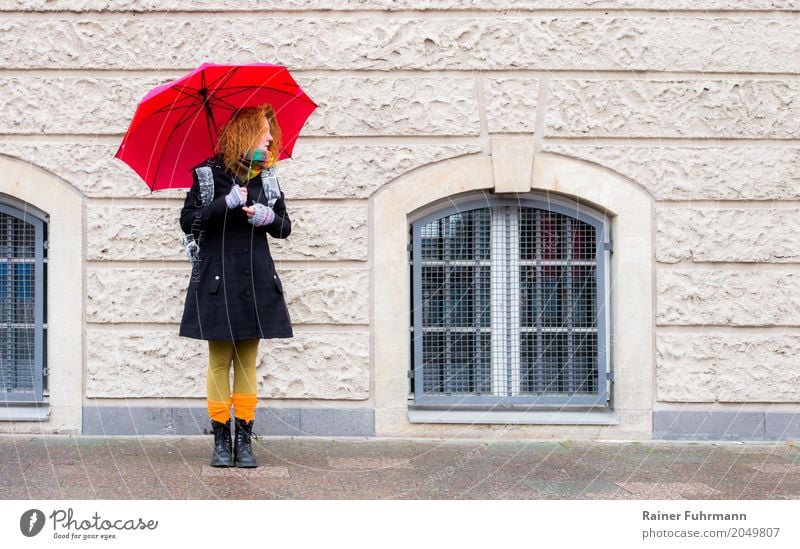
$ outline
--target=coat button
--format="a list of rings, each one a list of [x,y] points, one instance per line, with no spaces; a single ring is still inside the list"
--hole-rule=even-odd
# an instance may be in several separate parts
[[[251,291],[249,290],[247,290],[244,292],[245,296],[250,297],[251,295]]]
[[[215,280],[219,280],[220,277],[219,276],[215,276]]]
[[[244,275],[250,275],[250,270],[251,269],[248,268],[244,269]]]

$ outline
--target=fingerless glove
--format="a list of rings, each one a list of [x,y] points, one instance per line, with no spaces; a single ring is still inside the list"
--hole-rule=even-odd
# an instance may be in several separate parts
[[[241,192],[239,185],[234,185],[230,192],[225,196],[226,203],[228,208],[231,209],[241,206],[245,205],[245,200]]]
[[[248,218],[248,222],[256,226],[263,226],[272,223],[275,217],[273,209],[260,203],[254,203],[255,211],[255,216]]]

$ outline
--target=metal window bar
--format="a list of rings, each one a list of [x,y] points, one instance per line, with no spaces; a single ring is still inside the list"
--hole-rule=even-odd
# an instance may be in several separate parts
[[[489,273],[488,242],[489,223],[481,218],[488,214],[479,210],[458,213],[438,219],[421,227],[416,237],[421,245],[414,248],[420,250],[416,264],[421,285],[421,301],[417,313],[422,321],[421,328],[414,336],[421,339],[422,375],[414,379],[422,379],[422,392],[437,394],[481,394],[490,391],[488,341],[490,329],[486,317],[489,311],[488,280]]]
[[[507,362],[509,374],[509,382],[506,394],[515,396],[520,394],[520,384],[521,366],[519,358],[520,352],[520,320],[519,257],[520,239],[518,207],[507,207],[505,223],[507,237],[506,244],[506,256],[507,260],[506,269],[506,292],[505,299],[508,304],[506,312],[506,322],[507,330],[506,334],[508,351]]]
[[[597,390],[596,361],[585,360],[597,355],[596,342],[597,327],[595,317],[596,286],[594,276],[596,261],[590,258],[596,253],[596,235],[594,227],[562,214],[537,210],[524,209],[520,212],[522,239],[530,249],[522,252],[521,258],[533,257],[533,284],[523,274],[520,279],[520,287],[533,293],[532,299],[522,299],[523,317],[527,318],[520,330],[524,337],[527,332],[535,332],[535,336],[527,338],[529,344],[523,353],[522,358],[527,375],[522,392],[534,394],[561,394],[569,396],[579,394],[594,394]]]
[[[575,351],[574,347],[573,318],[573,296],[572,255],[573,246],[572,235],[572,220],[565,217],[561,220],[563,227],[564,237],[562,240],[564,247],[564,255],[567,262],[566,270],[566,298],[564,319],[567,329],[567,353],[564,367],[565,369],[565,391],[569,394],[574,394],[576,387],[575,367],[573,358]]]
[[[508,235],[506,231],[506,211],[501,208],[494,208],[490,210],[491,216],[491,249],[492,273],[492,285],[491,289],[492,299],[492,394],[501,398],[506,394],[509,381],[509,374],[506,368],[509,350],[507,343],[507,315],[506,311],[509,305],[505,299],[497,299],[497,296],[504,296],[507,291],[507,256],[506,252]]]
[[[469,404],[526,403],[594,405],[607,403],[605,367],[600,371],[599,339],[598,288],[605,288],[605,277],[597,278],[597,266],[606,232],[604,222],[585,216],[580,220],[567,209],[526,207],[509,203],[488,207],[477,207],[438,217],[434,213],[412,225],[412,273],[414,291],[421,290],[421,299],[414,301],[413,328],[415,403]]]
[[[43,396],[43,222],[21,210],[0,203],[0,401],[41,401]]]

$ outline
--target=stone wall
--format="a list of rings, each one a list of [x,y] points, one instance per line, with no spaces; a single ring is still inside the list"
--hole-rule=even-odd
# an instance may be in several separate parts
[[[189,268],[179,247],[178,217],[183,191],[149,192],[135,174],[113,156],[139,99],[152,87],[178,77],[203,62],[280,62],[290,67],[298,82],[319,105],[280,174],[295,229],[289,240],[271,242],[295,327],[296,339],[264,344],[259,369],[263,394],[276,399],[307,399],[371,406],[369,197],[393,179],[430,163],[470,154],[489,154],[493,138],[532,136],[536,150],[595,163],[633,180],[655,201],[656,343],[657,403],[799,403],[800,363],[790,358],[800,331],[797,228],[800,188],[799,2],[790,0],[438,0],[223,0],[10,0],[0,5],[0,152],[57,174],[83,194],[85,217],[85,397],[102,399],[203,397],[203,344],[175,338]]]

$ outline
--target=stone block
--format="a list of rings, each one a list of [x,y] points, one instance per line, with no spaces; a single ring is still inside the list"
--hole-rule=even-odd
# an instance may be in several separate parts
[[[759,441],[765,439],[765,424],[763,412],[752,412],[670,411],[653,411],[653,439],[710,441],[714,440],[731,441]]]
[[[330,143],[301,139],[294,150],[293,160],[280,162],[279,167],[280,182],[288,203],[297,198],[351,199],[356,198],[368,198],[386,184],[418,168],[457,157],[481,152],[480,142],[457,144],[436,143],[414,144],[368,144],[348,145],[346,141]]]
[[[89,322],[100,323],[181,323],[185,297],[191,274],[188,264],[185,268],[89,268],[87,276],[86,318]],[[369,271],[365,269],[339,268],[279,269],[284,289],[284,294],[293,324],[369,324]]]
[[[800,276],[793,270],[766,270],[753,267],[749,270],[719,269],[712,270],[703,268],[684,270],[663,268],[657,270],[657,308],[656,321],[658,325],[720,325],[743,326],[780,326],[800,324]]]
[[[216,17],[120,14],[110,19],[89,12],[78,18],[48,18],[11,14],[3,18],[0,35],[0,65],[12,69],[157,69],[192,68],[209,58],[219,63],[238,63],[244,59],[271,58],[297,70],[564,70],[632,70],[718,72],[790,72],[796,69],[795,45],[800,37],[800,31],[789,17],[738,15],[631,16],[623,11],[609,14],[540,15],[499,14],[483,11],[483,4],[472,5],[476,12],[437,18],[417,15],[342,17],[334,11],[321,16],[301,13],[276,17],[269,11],[258,13],[226,13],[223,19]],[[208,32],[224,23],[226,32]]]
[[[800,102],[796,101],[800,88],[800,82],[794,80],[674,79],[666,80],[554,79],[549,82],[549,97],[545,119],[545,137],[715,138],[794,139],[800,137],[800,128],[795,122],[800,115]]]
[[[530,192],[531,188],[534,159],[534,144],[532,139],[502,138],[494,137],[492,141],[492,163],[494,179],[494,192],[501,193],[525,193]]]
[[[320,204],[312,206],[293,206],[290,212],[292,223],[292,235],[285,240],[273,239],[270,243],[274,258],[289,260],[319,260],[338,261],[345,260],[366,261],[368,257],[368,234],[367,225],[368,209],[366,205],[349,205]]]
[[[656,260],[669,263],[686,262],[730,262],[787,263],[800,261],[800,243],[795,236],[800,233],[800,210],[795,208],[742,209],[716,207],[708,208],[670,208],[657,209]]]
[[[87,258],[91,260],[186,260],[187,269],[189,264],[180,241],[183,235],[179,222],[182,203],[175,202],[175,206],[148,205],[134,206],[97,205],[90,203],[87,207]]]
[[[301,430],[305,435],[326,436],[375,436],[374,413],[373,409],[327,409],[305,408],[301,410]]]
[[[304,434],[300,427],[301,419],[301,409],[297,408],[291,408],[269,407],[262,406],[256,409],[256,420],[254,424],[254,429],[257,435],[276,436],[300,436]]]
[[[657,5],[650,0],[162,0],[17,0],[12,3],[0,4],[0,11],[31,11],[38,12],[69,11],[73,12],[96,11],[148,13],[155,12],[196,12],[280,10],[320,10],[351,11],[374,10],[387,12],[413,10],[451,10],[478,9],[489,11],[560,9],[608,10],[612,9],[709,11],[714,10],[765,10],[774,11],[787,10],[796,11],[800,6],[796,0],[661,0]]]
[[[118,323],[127,322],[150,323],[179,323],[181,319],[186,291],[191,274],[188,262],[185,269],[122,269],[96,268],[88,269],[87,277],[86,317],[89,322],[98,323]]]
[[[631,179],[644,188],[657,200],[800,200],[800,147],[759,145],[687,146],[659,146],[577,145],[552,143],[544,141],[543,151],[589,161],[613,170]]]
[[[657,400],[664,402],[800,402],[800,366],[795,359],[800,353],[800,336],[787,333],[741,333],[734,330],[729,332],[709,333],[657,333],[656,341],[657,375]]]
[[[484,85],[488,129],[490,133],[518,133],[533,134],[535,130],[537,102],[539,91],[539,80],[532,78],[495,78],[487,79]]]
[[[417,168],[459,156],[482,152],[479,142],[460,144],[404,144],[350,145],[343,143],[328,143],[300,138],[294,149],[293,159],[286,159],[279,164],[279,180],[290,208],[296,199],[339,199],[368,198],[383,185]],[[177,224],[178,212],[185,199],[187,189],[170,189],[153,193],[132,169],[114,157],[118,144],[67,141],[52,142],[18,140],[0,142],[0,153],[20,159],[56,174],[89,198],[142,198],[142,207],[164,207],[147,205],[146,199],[175,199],[175,208],[167,208]],[[60,162],[64,158],[71,158],[71,162]],[[168,247],[175,248],[171,240]]]
[[[293,268],[281,270],[281,276],[292,321],[299,324],[369,324],[370,296],[369,289],[370,281],[368,269],[337,268]]]
[[[189,265],[180,242],[183,234],[179,225],[180,211],[183,203],[176,202],[174,206],[112,206],[91,204],[87,206],[87,258],[91,260],[169,260],[185,262],[188,271]],[[267,236],[275,262],[283,260],[366,260],[368,255],[367,244],[367,206],[328,204],[303,205],[293,204],[287,200],[287,211],[292,221],[292,233],[287,239],[277,239]]]
[[[298,75],[297,81],[319,106],[304,125],[303,136],[466,135],[478,136],[480,127],[474,78],[453,76],[334,76],[302,77]],[[124,134],[137,105],[149,90],[182,76],[181,71],[160,78],[135,76],[42,76],[35,73],[0,77],[0,108],[5,114],[0,121],[0,134]],[[129,44],[138,57],[144,57],[139,49],[145,42],[135,41],[135,45]],[[192,68],[211,54],[186,63]],[[81,105],[81,109],[63,109],[64,104]],[[126,42],[116,36],[111,43],[121,45]],[[233,34],[221,33],[226,41]],[[172,46],[165,45],[166,51],[175,51]],[[252,27],[252,21],[247,17],[247,24]],[[169,70],[175,69],[171,60]]]
[[[765,417],[766,422],[765,424],[766,440],[791,440],[796,441],[800,440],[800,412],[768,412]]]
[[[87,435],[127,435],[131,436],[160,435],[174,434],[171,418],[171,410],[167,408],[110,406],[106,407],[88,407],[84,407],[82,434]]]
[[[0,134],[80,134],[91,135],[101,133],[108,134],[113,133],[124,134],[138,103],[150,89],[180,76],[177,72],[173,78],[142,77],[38,75],[33,71],[19,76],[0,76],[0,89],[4,90],[0,98],[0,111],[5,114],[0,120]],[[0,27],[0,35],[7,39],[9,35],[1,31],[6,30]],[[25,37],[18,37],[13,41],[18,41]],[[63,108],[69,104],[73,108]]]
[[[172,428],[175,435],[204,435],[213,433],[206,406],[188,406],[184,407],[174,407],[170,408]]]
[[[87,360],[85,380],[87,398],[205,398],[208,357],[208,347],[205,341],[177,337],[177,332],[149,330],[109,330],[93,328],[87,331]],[[284,398],[362,400],[369,397],[369,332],[297,332],[294,338],[263,340],[260,346],[257,366],[258,394],[264,398]]]

